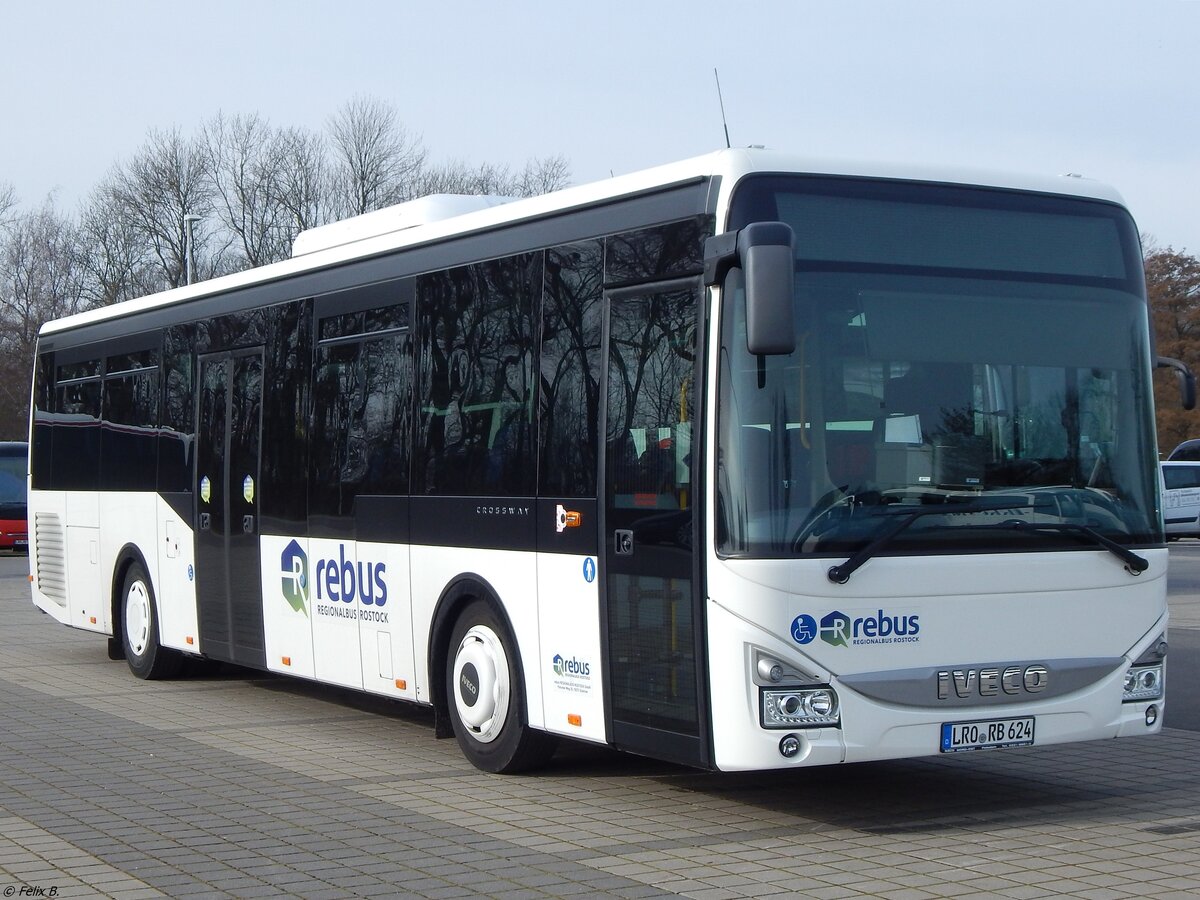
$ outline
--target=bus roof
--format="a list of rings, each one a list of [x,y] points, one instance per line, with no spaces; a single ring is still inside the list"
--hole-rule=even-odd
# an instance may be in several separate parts
[[[896,164],[809,158],[753,147],[722,150],[689,159],[525,199],[444,195],[425,198],[311,229],[298,235],[290,259],[47,322],[39,333],[47,335],[102,321],[191,300],[407,248],[541,218],[712,177],[720,177],[724,194],[743,176],[755,173],[787,173],[876,178],[1026,191],[1091,198],[1124,205],[1121,196],[1111,187],[1076,175],[1042,176],[927,165]]]

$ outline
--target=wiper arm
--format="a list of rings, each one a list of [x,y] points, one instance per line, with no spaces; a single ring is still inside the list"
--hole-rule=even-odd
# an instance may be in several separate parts
[[[1082,535],[1115,555],[1125,563],[1125,569],[1135,576],[1148,569],[1150,564],[1148,560],[1112,540],[1089,526],[1077,523],[1029,523],[1018,519],[1004,524],[1015,529],[1060,533],[1068,532]]]
[[[827,573],[828,580],[843,585],[854,572],[918,519],[929,515],[949,515],[989,511],[999,509],[1038,508],[1039,502],[1018,502],[997,498],[993,501],[924,506],[908,511],[896,510],[876,514],[897,516],[897,521],[840,565],[831,567]],[[1080,534],[1125,562],[1125,569],[1135,576],[1149,568],[1149,561],[1090,527],[1079,523],[1031,523],[1015,519],[994,525],[983,526],[990,528],[1007,528],[1036,531]]]
[[[869,544],[855,552],[842,564],[831,567],[826,574],[829,580],[838,584],[845,584],[849,579],[850,575],[892,541],[902,532],[920,518],[933,515],[949,515],[1029,507],[1033,505],[1027,501],[1014,502],[998,498],[991,502],[973,502],[922,506],[915,509],[889,510],[875,514],[897,516],[897,521],[874,538]]]

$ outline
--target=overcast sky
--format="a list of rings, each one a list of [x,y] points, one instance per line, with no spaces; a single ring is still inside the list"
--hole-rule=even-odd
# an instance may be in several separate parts
[[[258,113],[277,125],[323,127],[329,115],[356,94],[388,101],[435,158],[522,165],[531,156],[563,155],[577,184],[706,152],[725,144],[712,69],[718,67],[733,145],[757,144],[824,157],[940,163],[1053,174],[1078,173],[1113,184],[1124,195],[1142,231],[1158,244],[1200,254],[1200,7],[1198,0],[645,0],[490,2],[366,0],[198,0],[192,4],[159,0],[8,0],[2,3],[0,183],[11,183],[27,208],[54,192],[60,207],[73,211],[114,163],[138,151],[150,129],[178,128],[189,135],[214,114]]]

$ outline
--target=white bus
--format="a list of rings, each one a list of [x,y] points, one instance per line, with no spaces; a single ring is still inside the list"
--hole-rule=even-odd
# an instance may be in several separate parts
[[[1150,382],[1153,358],[1137,229],[1115,193],[1091,182],[843,165],[737,149],[528,200],[429,198],[302,234],[291,260],[46,324],[34,371],[29,510],[33,603],[63,623],[103,635],[139,678],[169,677],[194,655],[433,706],[438,736],[454,735],[475,766],[500,773],[537,766],[563,737],[715,770],[770,769],[1150,734],[1162,728],[1167,566]]]
[[[1163,501],[1165,528],[1169,540],[1185,537],[1200,537],[1200,463],[1188,461],[1164,461],[1160,463],[1163,481]]]

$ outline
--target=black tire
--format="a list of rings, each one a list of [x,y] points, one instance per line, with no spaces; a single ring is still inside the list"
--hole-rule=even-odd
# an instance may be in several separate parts
[[[487,602],[475,599],[462,611],[452,631],[446,659],[445,680],[450,719],[457,741],[467,759],[479,769],[494,773],[512,773],[529,770],[543,765],[555,751],[555,741],[551,736],[528,726],[520,663],[516,644],[504,623]]]
[[[176,677],[182,666],[183,658],[182,653],[160,646],[156,609],[150,580],[141,565],[135,561],[127,570],[119,599],[121,616],[122,639],[126,661],[134,675],[141,679],[162,679]]]

